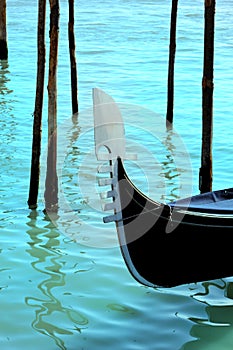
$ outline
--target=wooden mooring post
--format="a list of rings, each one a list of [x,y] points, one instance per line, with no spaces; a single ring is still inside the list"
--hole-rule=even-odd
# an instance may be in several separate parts
[[[59,0],[50,0],[50,43],[49,66],[48,89],[48,133],[47,164],[47,168],[45,184],[45,191],[44,195],[45,199],[45,212],[57,212],[58,208],[58,187],[57,168],[56,170],[57,162],[57,72],[58,50],[59,26]]]
[[[172,0],[171,20],[170,27],[170,38],[169,55],[168,76],[167,98],[167,107],[166,124],[167,128],[171,128],[173,121],[174,98],[174,66],[175,62],[176,44],[176,30],[177,16],[177,12],[178,0]]]
[[[201,194],[212,190],[212,146],[213,124],[213,92],[214,88],[213,79],[214,53],[214,32],[215,14],[215,10],[216,0],[205,0],[205,18],[204,41],[204,64],[203,68],[202,91],[202,143],[201,162],[201,166],[199,176],[199,187]]]
[[[37,43],[38,47],[37,62],[37,82],[35,104],[33,126],[32,156],[31,159],[31,168],[30,185],[29,192],[28,205],[30,209],[36,209],[37,207],[38,192],[39,188],[40,166],[41,140],[42,109],[43,109],[44,84],[45,70],[45,29],[46,7],[46,0],[39,0],[38,5],[38,22]]]
[[[59,24],[59,0],[50,0],[50,42],[49,63],[48,86],[48,135],[47,158],[47,165],[44,196],[45,200],[45,207],[44,212],[57,212],[58,206],[58,195],[57,160],[57,76],[58,54]],[[35,104],[33,127],[32,151],[31,164],[30,185],[29,190],[28,205],[30,209],[36,209],[39,189],[41,143],[42,121],[45,69],[45,55],[46,51],[45,44],[46,4],[46,0],[38,0],[38,34],[37,38],[38,50],[37,73],[37,80]],[[69,0],[69,13],[68,34],[70,54],[71,70],[72,109],[74,115],[78,112],[77,83],[77,76],[75,52],[74,23],[74,0]],[[0,0],[1,5],[2,0]]]
[[[69,0],[69,15],[68,32],[69,46],[70,58],[70,62],[71,82],[71,88],[72,106],[72,110],[73,114],[77,113],[78,111],[78,101],[77,74],[76,58],[75,53],[75,45],[74,24],[74,0]]]
[[[0,59],[3,60],[7,60],[8,58],[8,51],[7,38],[7,34],[6,15],[6,0],[0,0]]]

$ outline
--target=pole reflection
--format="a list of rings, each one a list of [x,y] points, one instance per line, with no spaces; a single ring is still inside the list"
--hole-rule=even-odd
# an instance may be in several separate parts
[[[176,200],[180,198],[184,198],[192,194],[192,175],[190,159],[185,147],[179,139],[179,137],[172,129],[168,129],[162,139],[162,141],[165,150],[164,157],[161,161],[161,171],[160,176],[165,177],[166,181],[166,194],[160,198],[161,200],[167,202]]]
[[[30,219],[27,224],[30,228],[27,232],[30,237],[30,241],[28,243],[29,247],[27,251],[33,260],[31,265],[35,271],[36,276],[39,281],[37,287],[33,295],[25,297],[25,303],[29,306],[35,308],[35,317],[32,323],[33,329],[42,334],[51,337],[59,348],[65,350],[67,349],[61,336],[73,335],[77,330],[80,334],[82,330],[88,325],[88,319],[72,308],[63,306],[62,301],[56,295],[55,289],[65,287],[65,273],[61,271],[64,264],[61,258],[65,255],[59,248],[60,244],[59,237],[59,233],[50,220],[46,217],[44,218],[45,226],[40,228],[37,224],[37,217],[38,215],[36,211],[32,211],[29,216]]]
[[[8,85],[10,81],[10,77],[9,65],[7,61],[1,61],[0,59],[0,101],[1,111],[4,112],[4,110],[7,110],[11,108],[11,105],[9,104],[8,95],[9,95],[14,91],[10,89],[9,89]]]
[[[165,201],[169,199],[169,201],[171,201],[176,199],[180,196],[176,193],[180,190],[179,184],[177,184],[178,180],[177,180],[180,176],[181,175],[177,168],[177,165],[175,164],[174,155],[176,149],[173,143],[172,132],[172,130],[168,130],[166,136],[163,141],[163,145],[164,144],[167,151],[165,155],[165,160],[163,160],[161,164],[162,166],[162,175],[160,176],[165,176],[167,182],[167,186],[169,190],[169,194],[167,199],[167,195],[163,198]]]

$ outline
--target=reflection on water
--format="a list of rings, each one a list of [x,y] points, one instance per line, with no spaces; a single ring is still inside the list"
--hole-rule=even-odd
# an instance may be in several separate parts
[[[7,87],[6,82],[10,81],[10,79],[6,75],[10,73],[8,69],[9,67],[8,63],[9,62],[0,60],[0,94],[3,95],[4,95],[11,92]]]
[[[3,112],[6,110],[10,109],[9,100],[7,99],[7,95],[11,94],[13,91],[8,88],[8,84],[10,81],[10,77],[9,79],[10,74],[8,62],[6,61],[1,61],[0,59],[0,102],[1,112]]]
[[[17,149],[15,145],[16,140],[17,128],[17,121],[13,113],[14,103],[15,102],[12,98],[12,93],[13,91],[9,89],[10,79],[10,74],[9,67],[7,61],[0,61],[0,126],[1,134],[0,143],[1,165],[0,179],[1,187],[1,191],[3,195],[0,199],[0,205],[4,206],[7,203],[2,198],[7,195],[6,190],[9,191],[11,190],[15,175],[15,166],[13,166],[13,162],[14,158],[17,153]],[[10,166],[12,163],[12,169]]]
[[[221,279],[220,281],[208,282],[202,284],[204,290],[202,292],[196,293],[193,297],[207,305],[205,309],[206,313],[205,317],[201,318],[193,317],[188,318],[194,323],[189,334],[196,339],[183,345],[182,350],[198,350],[202,349],[209,350],[230,349],[233,345],[233,329],[232,331],[233,323],[233,282],[227,282]]]
[[[80,135],[80,129],[78,121],[78,114],[74,114],[71,119],[66,120],[63,124],[58,126],[59,132],[59,144],[60,144],[58,152],[59,163],[58,166],[60,174],[60,187],[62,190],[62,197],[60,194],[60,207],[64,207],[64,199],[68,193],[69,201],[69,206],[72,208],[77,208],[77,195],[76,197],[78,182],[78,166],[79,162],[80,150],[76,142]],[[76,191],[73,190],[76,189]]]
[[[13,91],[9,89],[8,85],[9,85],[10,80],[9,76],[10,76],[9,66],[7,62],[8,61],[1,61],[0,59],[0,127],[4,130],[9,128],[9,131],[2,136],[6,139],[4,139],[3,142],[9,143],[14,139],[15,129],[16,124],[12,114],[11,111],[13,109],[12,105],[13,101],[8,98]],[[11,117],[10,119],[8,118]],[[7,136],[4,135],[6,134]]]
[[[188,286],[182,286],[177,290],[158,291],[144,288],[131,279],[118,252],[115,227],[103,224],[98,192],[94,198],[92,194],[96,192],[96,167],[93,172],[92,158],[87,156],[93,135],[83,132],[83,125],[93,123],[92,113],[85,115],[85,121],[78,117],[81,133],[76,142],[75,133],[80,131],[71,125],[63,129],[67,137],[67,151],[62,167],[64,199],[74,215],[69,222],[68,214],[61,219],[60,231],[68,235],[67,241],[74,232],[78,242],[85,243],[84,239],[88,239],[83,257],[77,257],[77,245],[62,243],[57,231],[45,217],[18,213],[19,208],[27,208],[28,180],[31,151],[32,118],[36,81],[36,59],[35,55],[36,37],[36,2],[18,1],[9,1],[9,41],[11,45],[10,66],[5,62],[0,62],[0,150],[1,154],[0,189],[1,240],[0,249],[0,299],[1,303],[0,350],[39,350],[43,345],[46,350],[68,349],[111,350],[147,349],[154,350],[199,350],[232,350],[233,284],[220,282],[194,285],[196,296],[190,297],[195,291]],[[81,1],[75,6],[78,12],[76,29],[79,39],[80,105],[87,107],[91,105],[91,88],[98,86],[124,103],[149,107],[162,115],[166,109],[166,86],[170,7],[167,1],[113,1],[114,11],[105,2]],[[174,126],[191,154],[194,177],[194,191],[198,190],[198,175],[201,139],[201,88],[203,41],[202,23],[203,1],[180,3],[176,71],[176,105]],[[131,127],[132,153],[135,153],[134,144],[141,150],[141,163],[128,167],[130,178],[136,178],[138,185],[146,183],[150,192],[159,200],[160,194],[172,190],[168,201],[176,198],[181,183],[191,183],[187,173],[186,157],[173,146],[169,153],[170,142],[174,135],[162,136],[154,118],[136,114],[134,107],[132,118],[126,110],[125,120]],[[231,162],[231,155],[226,145],[232,144],[232,128],[228,127],[233,104],[232,93],[232,1],[219,0],[216,15],[216,33],[215,136],[214,148],[215,170],[214,185],[216,189],[231,185],[232,180],[227,167]],[[66,119],[70,109],[69,63],[67,59],[67,1],[61,0],[61,49],[59,59],[58,120]],[[46,116],[45,112],[43,131],[43,148],[46,149]],[[149,180],[143,181],[143,171]],[[81,191],[86,203],[81,203]],[[101,246],[112,249],[94,249]],[[160,146],[163,139],[167,146]],[[77,260],[82,263],[76,267]],[[200,259],[196,256],[189,258]]]
[[[65,286],[65,274],[61,271],[64,264],[61,259],[64,254],[59,248],[60,244],[59,238],[59,234],[52,223],[46,218],[44,228],[37,226],[37,212],[33,210],[29,216],[30,220],[27,224],[30,228],[27,232],[30,237],[29,248],[27,251],[33,259],[31,264],[36,273],[40,275],[41,282],[39,283],[37,287],[40,293],[40,296],[26,296],[25,301],[27,305],[35,309],[35,318],[32,323],[32,327],[38,332],[52,338],[60,349],[66,349],[64,342],[61,338],[62,335],[72,335],[76,332],[79,332],[88,325],[88,319],[76,311],[71,307],[67,307],[63,306],[62,301],[55,296],[55,288]],[[65,326],[65,318],[73,324],[69,331],[66,327],[62,327],[63,323]],[[38,294],[36,290],[34,294]]]
[[[167,186],[169,190],[169,194],[164,195],[164,200],[167,201],[167,200],[172,201],[178,199],[180,195],[179,196],[180,187],[181,189],[181,184],[179,183],[179,179],[181,175],[181,169],[179,169],[176,163],[174,158],[176,153],[176,149],[175,145],[173,141],[173,132],[170,128],[170,130],[167,130],[166,136],[163,141],[163,143],[165,146],[166,151],[165,158],[166,159],[161,162],[162,168],[162,172],[161,176],[165,177],[167,182]]]

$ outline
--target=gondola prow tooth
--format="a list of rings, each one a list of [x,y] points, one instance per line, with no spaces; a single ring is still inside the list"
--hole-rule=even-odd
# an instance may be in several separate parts
[[[115,190],[110,190],[112,191],[108,191],[107,194],[107,198],[111,198],[112,197],[114,199],[118,198],[117,197],[117,191]]]
[[[116,213],[116,214],[104,217],[103,219],[104,223],[116,222],[122,220],[122,217],[120,213]]]

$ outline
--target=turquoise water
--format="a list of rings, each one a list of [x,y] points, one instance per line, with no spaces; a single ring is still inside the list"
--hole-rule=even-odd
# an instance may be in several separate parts
[[[99,87],[111,95],[121,106],[126,126],[127,149],[128,153],[137,153],[138,159],[126,164],[130,176],[142,190],[158,200],[169,200],[198,191],[198,171],[200,164],[201,134],[201,89],[203,50],[203,1],[179,1],[175,86],[174,131],[167,134],[163,124],[166,110],[166,85],[169,38],[170,1],[131,0],[110,2],[105,0],[99,2],[79,0],[75,6],[76,51],[78,66],[80,115],[72,119],[71,112],[68,45],[67,41],[68,1],[61,0],[58,81],[58,140],[59,210],[57,218],[43,215],[44,204],[43,199],[47,136],[47,98],[45,89],[41,180],[38,207],[37,211],[30,211],[27,206],[31,153],[31,140],[35,92],[36,71],[37,1],[8,0],[7,7],[9,60],[0,64],[0,111],[1,155],[0,224],[1,230],[0,253],[0,347],[4,350],[39,349],[43,347],[49,350],[61,349],[74,350],[82,349],[163,350],[231,350],[233,345],[233,291],[232,278],[195,284],[168,289],[154,289],[141,286],[129,275],[120,253],[114,225],[102,223],[102,201],[99,197],[93,139],[93,124],[91,92],[93,87]],[[214,172],[213,189],[232,187],[231,157],[233,146],[231,112],[233,108],[233,69],[232,0],[218,0],[216,8],[214,118],[214,142],[213,146]],[[47,24],[47,55],[49,41]]]

